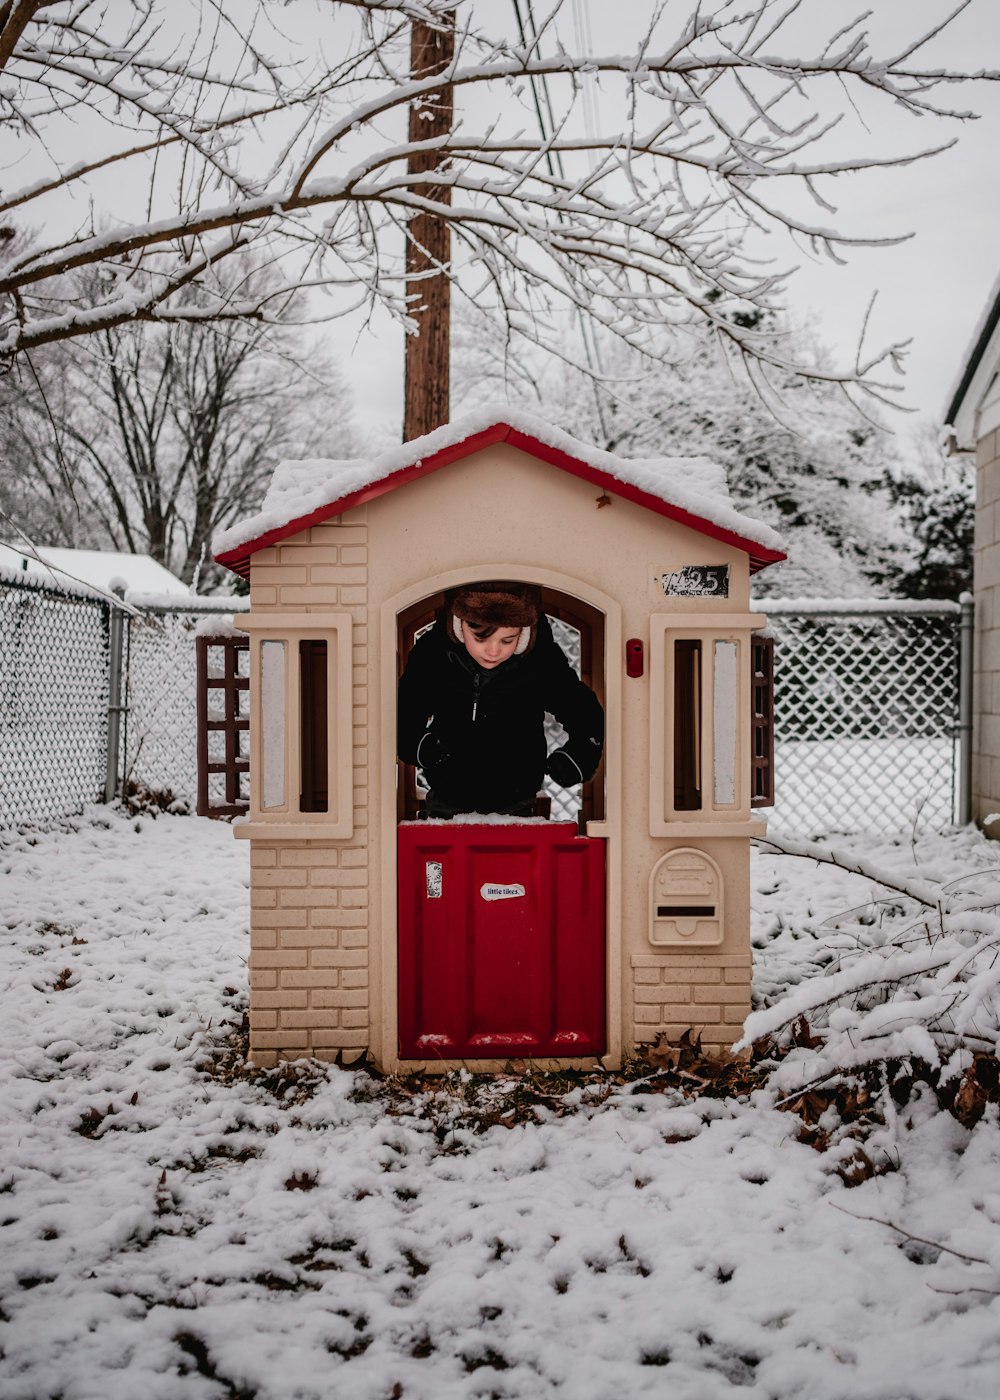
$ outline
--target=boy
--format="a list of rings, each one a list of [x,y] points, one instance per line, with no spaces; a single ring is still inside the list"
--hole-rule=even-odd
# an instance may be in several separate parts
[[[589,780],[598,766],[603,746],[605,716],[593,691],[578,679],[553,637],[536,586],[514,582],[492,581],[467,586],[447,595],[444,610],[414,646],[399,684],[397,752],[402,761],[420,766],[429,784],[427,815],[448,818],[459,812],[498,813],[511,816],[534,816],[535,797],[546,773],[564,788]],[[565,745],[547,756],[544,729],[545,712],[553,714],[569,734]]]

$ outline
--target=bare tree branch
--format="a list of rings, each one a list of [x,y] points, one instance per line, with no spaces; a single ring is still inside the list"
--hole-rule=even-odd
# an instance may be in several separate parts
[[[404,247],[426,215],[449,223],[459,252],[443,270],[463,292],[490,285],[498,314],[521,326],[534,315],[543,344],[545,317],[562,304],[636,345],[687,324],[710,325],[749,360],[789,368],[772,339],[724,314],[733,305],[778,312],[788,296],[790,268],[754,260],[760,234],[799,237],[824,256],[840,260],[853,247],[891,241],[848,234],[837,227],[830,180],[924,158],[949,145],[951,133],[901,152],[849,133],[859,118],[877,131],[879,105],[957,123],[974,115],[941,99],[956,86],[1000,77],[934,65],[933,46],[969,0],[927,27],[876,50],[860,15],[803,52],[801,21],[808,2],[707,0],[686,14],[664,4],[645,15],[628,54],[578,52],[561,26],[565,0],[552,0],[540,23],[511,36],[495,32],[499,10],[470,0],[325,0],[310,14],[267,0],[246,0],[238,16],[228,0],[156,0],[99,10],[68,0],[0,3],[0,130],[17,134],[31,178],[0,197],[8,256],[0,271],[0,353],[8,362],[28,350],[142,321],[272,319],[274,298],[235,297],[220,270],[247,247],[276,268],[285,290],[307,284],[325,295],[325,315],[380,306],[410,331]],[[457,11],[455,57],[441,72],[413,81],[408,62],[409,22],[445,27]],[[900,345],[822,372],[850,388],[889,393],[878,373],[899,364]],[[457,96],[448,131],[428,139],[407,139],[407,119],[448,89]],[[582,121],[584,99],[614,103],[601,135]],[[81,303],[70,274],[92,269],[103,294]],[[809,220],[786,195],[800,188],[823,215]],[[77,121],[85,123],[89,152],[80,160]]]

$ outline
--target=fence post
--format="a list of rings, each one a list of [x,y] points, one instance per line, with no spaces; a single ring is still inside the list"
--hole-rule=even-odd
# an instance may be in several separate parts
[[[110,611],[109,626],[109,690],[107,736],[107,763],[104,802],[112,802],[117,794],[121,730],[122,700],[122,686],[124,626],[125,613],[122,608],[109,604]],[[114,592],[120,597],[124,598],[124,589],[115,587]]]
[[[965,591],[959,599],[961,609],[959,643],[959,771],[957,820],[959,825],[967,825],[972,819],[972,786],[974,655],[974,597]]]

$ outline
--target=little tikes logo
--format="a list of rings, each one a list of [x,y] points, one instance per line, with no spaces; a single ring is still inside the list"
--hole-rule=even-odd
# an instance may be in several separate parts
[[[484,883],[480,889],[481,896],[484,900],[493,901],[524,897],[526,892],[524,885],[517,883],[508,884],[494,883]]]

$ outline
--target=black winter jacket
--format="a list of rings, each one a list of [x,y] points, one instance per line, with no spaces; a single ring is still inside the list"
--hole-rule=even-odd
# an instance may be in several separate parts
[[[533,649],[490,670],[480,667],[461,644],[450,638],[441,614],[432,628],[415,643],[399,684],[397,752],[402,761],[421,767],[436,800],[456,811],[503,812],[533,798],[541,787],[548,759],[543,720],[546,711],[555,716],[567,731],[568,741],[558,753],[567,756],[579,772],[578,782],[591,778],[598,765],[603,745],[605,715],[593,691],[577,678],[543,615],[539,620]],[[574,771],[562,757],[554,765],[560,783]]]

